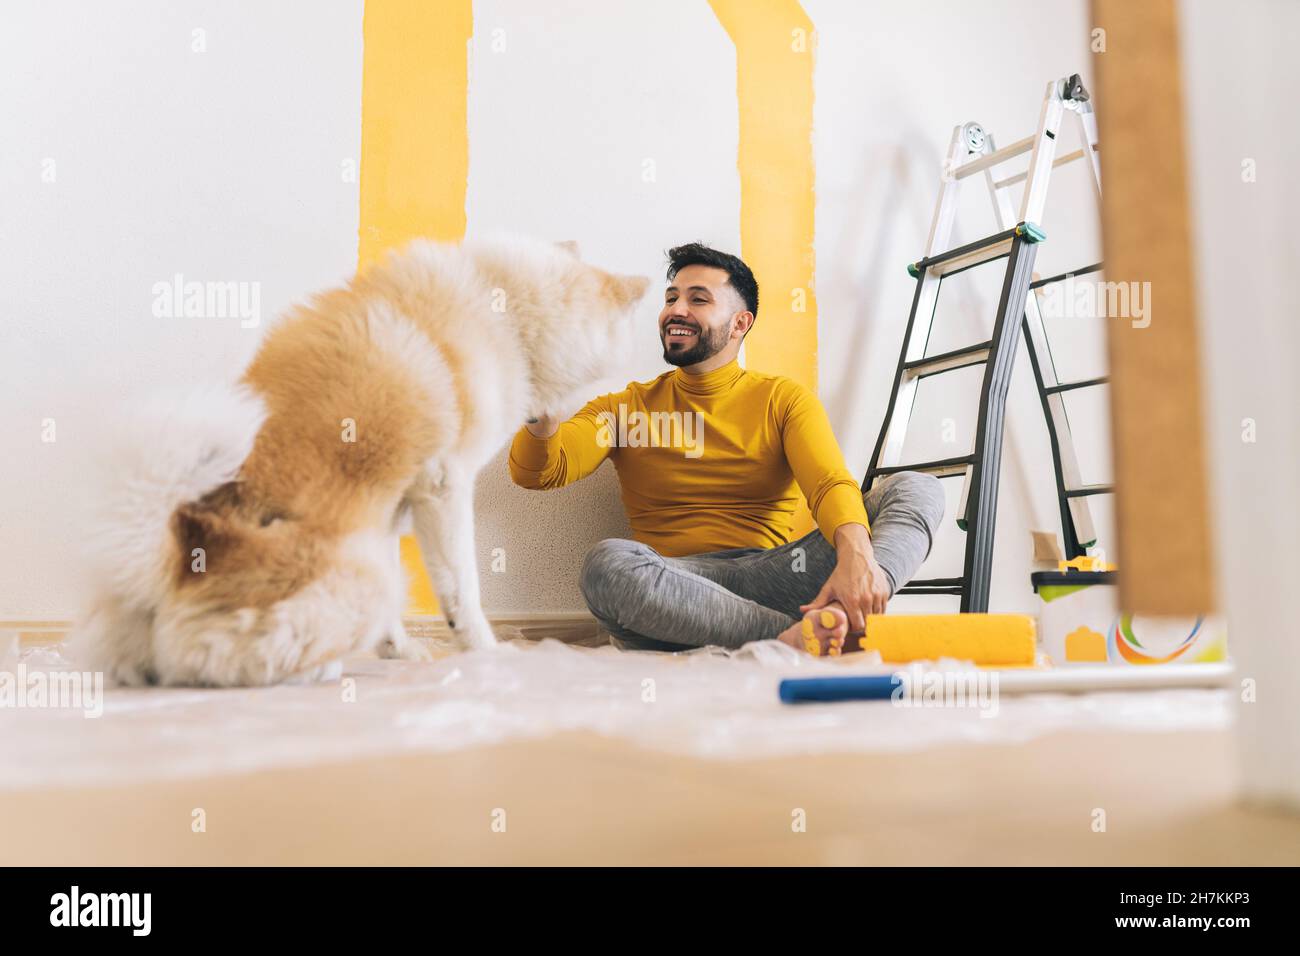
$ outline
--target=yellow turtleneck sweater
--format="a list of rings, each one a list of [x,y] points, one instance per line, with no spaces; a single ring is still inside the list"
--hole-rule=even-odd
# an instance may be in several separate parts
[[[836,529],[847,523],[868,524],[859,486],[848,471],[822,405],[809,389],[787,378],[744,370],[735,361],[711,372],[693,376],[679,369],[591,401],[547,439],[538,439],[522,428],[512,442],[508,463],[513,482],[528,489],[559,488],[589,475],[608,457],[614,461],[633,537],[669,557],[744,547],[773,547],[789,542],[800,489],[823,535],[833,544]]]

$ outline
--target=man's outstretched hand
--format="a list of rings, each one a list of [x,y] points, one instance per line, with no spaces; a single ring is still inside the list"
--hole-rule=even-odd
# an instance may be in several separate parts
[[[889,582],[883,570],[876,561],[867,528],[860,524],[845,524],[835,531],[835,543],[838,561],[834,570],[812,602],[799,608],[803,612],[836,602],[844,609],[848,617],[850,632],[864,630],[866,615],[884,613],[889,596]]]
[[[542,412],[537,418],[528,420],[525,424],[525,428],[535,437],[541,439],[547,439],[554,435],[558,429],[560,423],[558,418]]]

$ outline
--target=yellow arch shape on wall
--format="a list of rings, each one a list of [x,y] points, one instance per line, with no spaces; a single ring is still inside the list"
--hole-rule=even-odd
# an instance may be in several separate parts
[[[814,288],[814,165],[812,149],[814,38],[812,22],[796,0],[710,0],[710,6],[736,47],[740,140],[738,167],[741,184],[741,253],[763,280],[762,318],[746,338],[746,366],[787,376],[817,390],[817,309]],[[468,45],[473,29],[472,0],[366,0],[363,24],[363,60],[359,268],[364,268],[390,249],[420,235],[449,240],[463,238],[468,167]],[[402,560],[411,580],[408,614],[437,614],[438,605],[413,537],[402,538]],[[813,522],[805,506],[796,517],[796,535],[812,529]]]
[[[741,188],[741,254],[761,283],[760,317],[745,339],[746,367],[791,378],[817,392],[817,307],[814,289],[815,172],[812,139],[815,38],[812,22],[797,0],[710,0],[711,7],[736,47],[739,130],[738,168]],[[815,526],[805,504],[795,516],[794,535],[803,535]]]
[[[466,225],[465,199],[468,175],[468,134],[467,125],[468,47],[473,25],[471,0],[366,0],[363,21],[363,57],[358,268],[364,268],[388,251],[418,236],[447,240],[463,239]],[[411,580],[407,614],[437,614],[438,604],[413,536],[401,541],[402,560]]]

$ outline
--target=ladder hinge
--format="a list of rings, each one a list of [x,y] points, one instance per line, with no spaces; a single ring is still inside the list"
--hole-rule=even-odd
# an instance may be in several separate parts
[[[1023,237],[1028,243],[1036,243],[1046,240],[1046,234],[1040,227],[1033,223],[1029,222],[1022,222],[1015,227],[1016,235]]]

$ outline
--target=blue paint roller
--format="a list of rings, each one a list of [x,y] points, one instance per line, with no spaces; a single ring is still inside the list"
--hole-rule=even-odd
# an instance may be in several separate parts
[[[807,678],[793,678],[780,680],[779,695],[782,702],[788,703],[841,701],[846,700],[890,700],[904,678],[899,674],[843,677]]]

